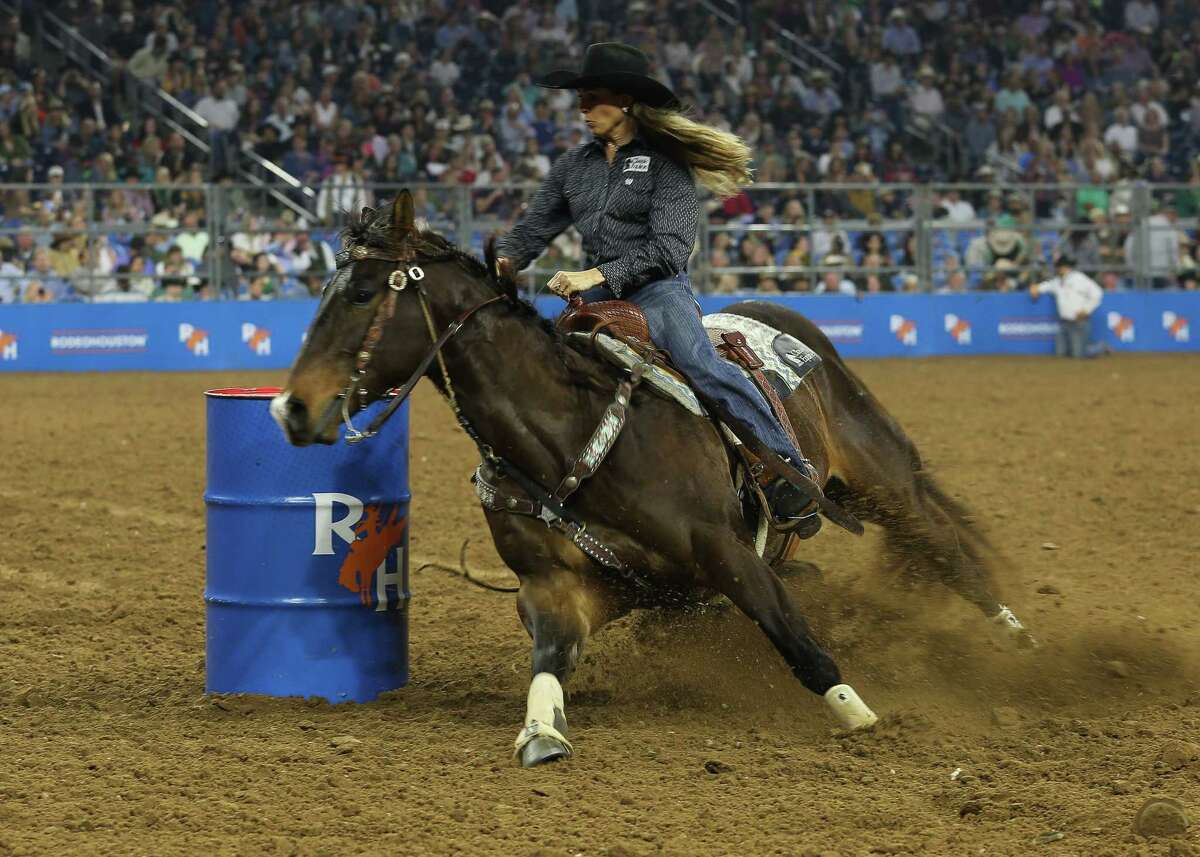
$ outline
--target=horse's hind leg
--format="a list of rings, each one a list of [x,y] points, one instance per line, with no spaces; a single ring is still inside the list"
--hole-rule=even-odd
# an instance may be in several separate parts
[[[1032,644],[1032,638],[1011,610],[1000,602],[995,593],[995,583],[988,557],[991,549],[985,538],[970,521],[964,508],[947,494],[926,474],[896,463],[892,473],[857,474],[848,484],[836,482],[830,486],[831,495],[840,499],[861,518],[884,528],[886,555],[901,566],[905,573],[941,583],[980,609],[983,614],[1022,644]]]
[[[711,585],[727,597],[761,628],[787,662],[796,678],[808,689],[824,698],[842,727],[849,729],[865,728],[874,724],[877,718],[849,685],[842,683],[839,669],[828,653],[813,639],[807,624],[775,573],[748,548],[734,541],[710,546],[707,555],[715,559],[709,567]]]
[[[571,757],[573,749],[568,737],[562,685],[574,670],[587,637],[612,617],[612,609],[602,593],[588,586],[571,570],[553,570],[524,577],[518,597],[518,612],[533,641],[532,672],[533,676],[528,694],[525,724],[516,741],[516,754],[524,768]]]

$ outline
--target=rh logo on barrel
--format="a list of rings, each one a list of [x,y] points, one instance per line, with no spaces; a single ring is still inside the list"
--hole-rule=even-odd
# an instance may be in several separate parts
[[[338,571],[338,585],[358,594],[363,605],[381,611],[402,607],[404,599],[404,539],[408,520],[402,513],[401,504],[366,504],[352,495],[341,493],[314,493],[314,556],[334,555],[334,536],[349,545]],[[344,509],[344,514],[335,520],[335,505]]]

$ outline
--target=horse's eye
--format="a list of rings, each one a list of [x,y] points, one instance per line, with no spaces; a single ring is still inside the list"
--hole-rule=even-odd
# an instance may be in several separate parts
[[[370,303],[374,295],[373,290],[366,286],[361,285],[350,288],[350,299],[352,303],[359,305]]]

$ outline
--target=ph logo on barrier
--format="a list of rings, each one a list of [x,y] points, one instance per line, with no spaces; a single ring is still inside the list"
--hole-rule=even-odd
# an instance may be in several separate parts
[[[901,316],[895,314],[890,316],[889,326],[891,331],[903,345],[911,347],[916,346],[917,343],[918,331],[916,323]]]
[[[1107,315],[1107,325],[1110,331],[1117,337],[1118,341],[1131,343],[1135,341],[1135,328],[1133,319],[1122,315],[1116,312],[1109,312]]]
[[[953,314],[945,314],[944,318],[945,330],[958,345],[967,345],[971,344],[972,338],[970,322]]]
[[[259,327],[251,323],[242,323],[241,339],[256,355],[268,357],[271,353],[271,332],[264,328]]]
[[[179,334],[179,341],[194,355],[200,357],[209,355],[209,339],[207,331],[199,329],[188,323],[180,323],[178,328]]]
[[[1190,342],[1190,332],[1188,319],[1172,311],[1164,311],[1162,315],[1163,328],[1174,341],[1182,343]],[[0,342],[3,342],[3,334],[0,332]]]
[[[335,535],[350,546],[339,567],[338,580],[339,585],[359,595],[361,603],[378,611],[400,608],[403,604],[404,537],[408,519],[401,515],[401,504],[395,504],[389,508],[381,504],[366,504],[352,495],[334,492],[312,494],[315,503],[313,556],[334,555],[333,539]],[[334,504],[345,508],[345,513],[340,519],[334,520]],[[394,590],[394,603],[388,592],[389,587]]]
[[[0,330],[0,359],[7,360],[18,360],[18,340],[17,335]]]

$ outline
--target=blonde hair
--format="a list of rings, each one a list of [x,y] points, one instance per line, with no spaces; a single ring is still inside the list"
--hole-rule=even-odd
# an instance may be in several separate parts
[[[692,120],[678,110],[655,108],[636,102],[630,110],[637,122],[639,131],[647,142],[670,157],[689,168],[698,183],[723,200],[738,194],[740,186],[752,184],[753,177],[750,167],[752,152],[748,145],[738,136]]]

